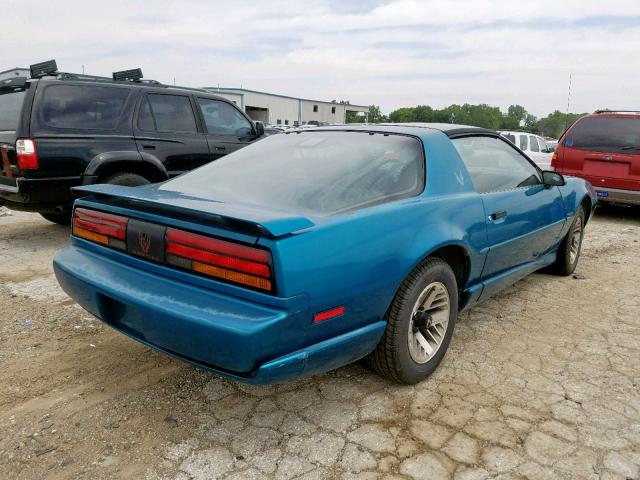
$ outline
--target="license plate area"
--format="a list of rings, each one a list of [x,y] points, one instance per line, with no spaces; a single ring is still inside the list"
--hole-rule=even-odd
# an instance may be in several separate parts
[[[609,192],[601,191],[596,191],[597,196],[600,197],[607,197],[609,196]]]
[[[127,250],[130,254],[157,262],[165,262],[165,240],[166,226],[130,219],[127,225]]]

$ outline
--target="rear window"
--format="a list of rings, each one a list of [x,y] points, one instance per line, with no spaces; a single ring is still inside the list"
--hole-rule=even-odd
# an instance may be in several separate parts
[[[26,94],[25,90],[3,94],[0,94],[0,131],[15,131],[19,123],[22,105]]]
[[[510,141],[510,142],[515,144],[515,136],[512,134],[502,134],[502,136]]]
[[[112,129],[116,127],[126,99],[130,89],[113,87],[82,85],[61,85],[49,85],[44,92],[44,96],[39,106],[40,119],[45,125],[55,128],[92,129]]]
[[[564,142],[564,146],[587,150],[602,151],[633,151],[640,150],[640,119],[617,117],[588,117],[579,121],[569,133]]]
[[[418,194],[424,187],[424,163],[421,144],[417,139],[408,136],[335,131],[307,132],[273,135],[162,185],[159,190],[169,190],[230,203],[258,205],[277,210],[302,214],[327,215]]]

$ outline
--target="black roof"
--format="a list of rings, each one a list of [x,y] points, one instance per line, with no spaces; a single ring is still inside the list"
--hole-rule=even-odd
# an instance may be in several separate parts
[[[164,84],[155,80],[148,79],[144,79],[137,81],[117,80],[107,77],[61,72],[55,74],[34,79],[29,81],[39,81],[43,80],[48,81],[74,81],[92,83],[120,85],[135,87],[141,87],[178,90],[191,91],[195,91],[220,98],[211,92],[201,88],[187,87]]]
[[[444,133],[451,138],[452,137],[461,136],[471,134],[478,134],[497,135],[496,131],[479,127],[457,124],[437,123],[415,122],[408,122],[404,123],[394,123],[382,124],[380,125],[400,126],[424,128],[428,128],[438,130]]]

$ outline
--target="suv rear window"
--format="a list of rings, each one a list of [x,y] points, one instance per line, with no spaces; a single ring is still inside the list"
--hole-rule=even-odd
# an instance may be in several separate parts
[[[565,146],[587,150],[602,151],[617,151],[640,150],[640,119],[620,117],[588,117],[579,121],[569,133],[564,143]]]
[[[400,135],[371,135],[367,132],[314,131],[273,135],[163,184],[159,190],[177,191],[229,203],[258,205],[281,211],[323,216],[416,195],[424,189],[424,163],[421,144],[416,138]]]
[[[117,124],[126,99],[130,89],[113,87],[82,85],[64,85],[51,85],[46,88],[39,109],[40,115],[45,125],[56,128],[93,129],[114,129]]]
[[[25,91],[20,91],[3,94],[0,94],[0,131],[15,131],[19,122],[22,106],[26,93]]]

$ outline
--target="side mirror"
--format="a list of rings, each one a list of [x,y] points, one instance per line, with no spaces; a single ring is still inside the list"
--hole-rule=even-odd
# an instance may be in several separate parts
[[[544,185],[549,187],[556,186],[564,186],[566,183],[564,177],[560,174],[556,172],[552,171],[542,171],[542,180]]]
[[[255,124],[256,136],[259,137],[266,135],[265,134],[264,125],[262,122],[258,121],[256,121]]]

